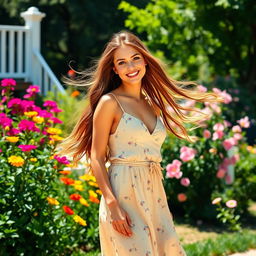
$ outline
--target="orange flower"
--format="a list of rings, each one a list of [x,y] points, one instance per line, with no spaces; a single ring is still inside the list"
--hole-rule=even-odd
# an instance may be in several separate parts
[[[69,178],[61,177],[60,180],[67,185],[71,185],[75,183],[75,181],[73,179]]]
[[[72,92],[71,97],[76,97],[81,94],[80,93],[80,92],[76,90]]]
[[[71,208],[67,206],[63,206],[63,209],[65,212],[66,213],[69,215],[73,215],[74,213],[74,212]]]
[[[179,201],[182,202],[186,201],[187,200],[187,196],[183,193],[179,193],[178,196],[177,196]]]
[[[71,173],[72,172],[67,170],[63,170],[58,172],[61,174],[66,175],[67,175]]]
[[[90,201],[98,204],[100,203],[99,199],[93,196],[90,196],[89,199]]]
[[[82,196],[78,194],[71,194],[69,198],[72,200],[73,200],[77,201],[81,199],[79,198],[82,198]]]

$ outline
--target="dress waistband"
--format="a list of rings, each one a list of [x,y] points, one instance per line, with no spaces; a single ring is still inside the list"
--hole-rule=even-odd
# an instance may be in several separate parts
[[[118,160],[113,160],[109,162],[111,163],[109,164],[114,165],[122,165],[139,166],[145,166],[149,167],[149,169],[152,174],[155,173],[162,179],[164,179],[162,171],[164,168],[161,167],[160,162],[152,161],[136,161]]]

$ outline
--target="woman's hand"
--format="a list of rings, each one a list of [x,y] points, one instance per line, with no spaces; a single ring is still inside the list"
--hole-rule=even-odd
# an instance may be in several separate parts
[[[132,231],[130,227],[132,226],[132,223],[130,218],[127,212],[118,205],[120,204],[114,203],[116,204],[108,205],[110,212],[110,217],[113,228],[117,231],[125,236],[131,237],[130,236],[132,235]]]

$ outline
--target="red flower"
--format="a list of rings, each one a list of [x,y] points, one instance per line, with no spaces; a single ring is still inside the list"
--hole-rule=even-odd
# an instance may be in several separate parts
[[[77,201],[81,199],[79,198],[82,198],[82,196],[78,194],[71,194],[69,198],[72,200],[73,200]]]
[[[63,209],[65,212],[66,213],[69,215],[73,215],[74,213],[74,212],[71,208],[67,206],[63,206]]]
[[[72,78],[73,77],[75,76],[75,72],[72,70],[68,70],[68,73],[67,71],[68,76]]]
[[[61,177],[60,180],[67,185],[71,185],[75,183],[75,181],[73,179],[64,177]]]

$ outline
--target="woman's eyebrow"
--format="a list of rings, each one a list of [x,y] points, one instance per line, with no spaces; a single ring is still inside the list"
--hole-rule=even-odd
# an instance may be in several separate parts
[[[132,58],[137,55],[139,55],[139,53],[136,53],[129,58]],[[118,59],[115,61],[123,60],[125,59]]]

